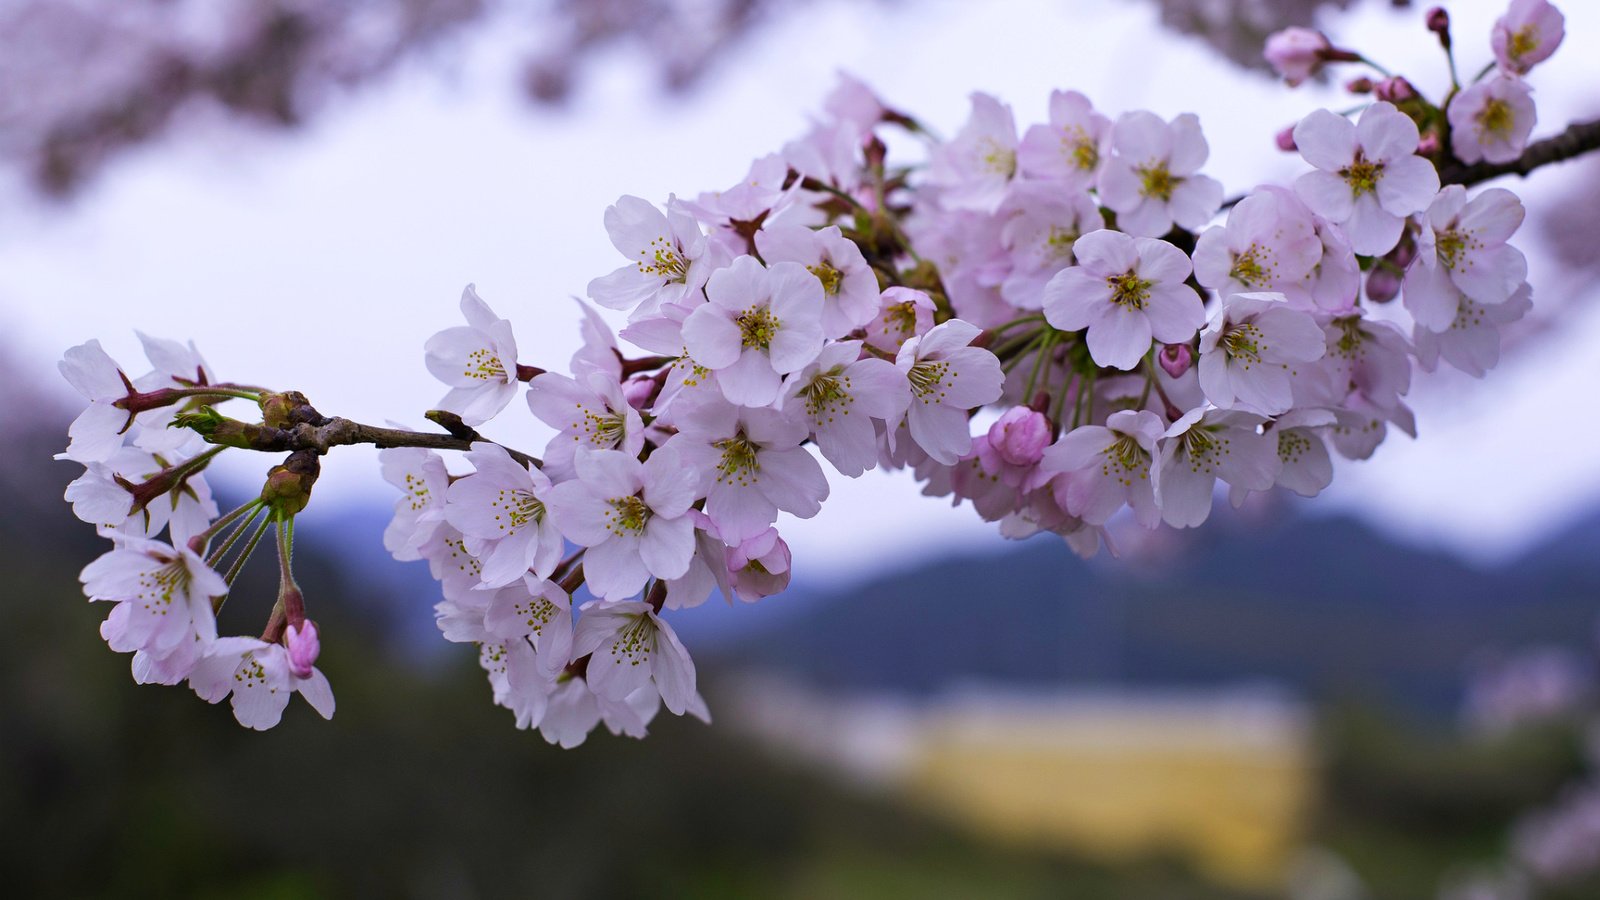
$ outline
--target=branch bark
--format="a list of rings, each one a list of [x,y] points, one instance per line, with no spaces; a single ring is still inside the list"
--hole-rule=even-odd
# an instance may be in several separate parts
[[[1504,163],[1480,163],[1469,165],[1456,164],[1444,167],[1439,173],[1442,184],[1474,185],[1502,175],[1513,174],[1525,177],[1535,169],[1570,159],[1600,149],[1600,120],[1571,124],[1563,133],[1528,145],[1517,159]]]

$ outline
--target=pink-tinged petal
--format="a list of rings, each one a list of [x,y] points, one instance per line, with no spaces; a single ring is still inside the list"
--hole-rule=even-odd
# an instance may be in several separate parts
[[[586,287],[587,296],[599,305],[616,310],[630,310],[652,297],[661,289],[661,279],[642,274],[636,264],[627,264],[606,275],[591,280]]]
[[[83,464],[107,460],[123,446],[123,436],[119,433],[127,420],[126,412],[107,403],[93,403],[82,411],[69,426],[69,444],[64,457]]]
[[[1152,332],[1150,320],[1143,313],[1116,306],[1102,308],[1101,316],[1088,328],[1086,340],[1092,358],[1099,365],[1126,370],[1133,369],[1151,348]]]
[[[767,355],[754,348],[745,350],[735,362],[719,371],[718,382],[724,396],[730,403],[750,407],[763,407],[772,404],[778,397],[781,391],[781,376],[774,371]]]
[[[694,525],[687,516],[671,519],[655,516],[646,523],[645,532],[638,543],[638,552],[645,568],[657,578],[668,579],[680,578],[688,571],[690,562],[694,554]]]
[[[1140,179],[1128,162],[1120,159],[1113,159],[1104,163],[1097,180],[1096,186],[1101,200],[1107,207],[1116,210],[1130,209],[1138,205],[1142,200]]]
[[[1377,184],[1377,197],[1384,210],[1398,216],[1404,216],[1426,210],[1439,190],[1439,178],[1433,164],[1424,158],[1412,155],[1399,158],[1388,164]]]
[[[1092,275],[1103,277],[1122,274],[1136,267],[1139,261],[1139,245],[1132,236],[1111,230],[1100,229],[1081,236],[1073,245],[1073,252],[1079,266]]]
[[[1152,112],[1140,110],[1125,113],[1116,120],[1112,129],[1112,144],[1117,153],[1136,164],[1152,161],[1164,161],[1172,155],[1172,134],[1167,123]]]
[[[1255,491],[1263,491],[1272,488],[1282,464],[1277,452],[1277,437],[1272,434],[1259,434],[1240,428],[1230,428],[1224,432],[1230,440],[1230,451],[1218,461],[1218,476],[1231,485]]]
[[[624,195],[613,205],[606,209],[603,219],[604,226],[615,248],[630,260],[640,258],[651,246],[652,242],[669,238],[671,233],[665,215],[650,202],[632,195]]]
[[[567,539],[581,546],[592,547],[612,537],[611,533],[605,526],[605,517],[611,510],[605,498],[598,497],[580,481],[574,480],[554,486],[545,499],[548,514]]]
[[[1295,125],[1293,132],[1296,149],[1308,163],[1320,170],[1334,172],[1347,166],[1353,161],[1357,145],[1357,128],[1349,120],[1326,109],[1316,109]]]
[[[1366,159],[1375,162],[1389,163],[1414,154],[1420,139],[1418,128],[1412,120],[1390,103],[1381,101],[1367,108],[1362,114],[1356,129],[1357,142],[1361,145]],[[1437,192],[1436,186],[1430,195]]]
[[[1233,407],[1237,396],[1233,384],[1233,374],[1223,353],[1218,352],[1202,354],[1198,363],[1198,381],[1204,395],[1211,403],[1220,408],[1226,409]]]
[[[640,542],[638,538],[615,536],[588,549],[584,559],[585,578],[592,593],[606,600],[621,600],[638,594],[651,576],[640,554]]]
[[[1436,333],[1446,331],[1454,323],[1459,306],[1460,294],[1443,268],[1430,260],[1419,260],[1408,272],[1403,284],[1403,304],[1420,327]]]
[[[1168,233],[1174,224],[1169,204],[1153,199],[1146,199],[1131,208],[1118,211],[1117,225],[1124,231],[1131,235],[1155,238]]]
[[[868,358],[849,364],[844,373],[850,380],[853,399],[852,411],[886,421],[899,418],[909,403],[909,390],[905,377],[894,364],[882,359]]]
[[[1117,440],[1117,435],[1104,426],[1090,426],[1078,427],[1063,435],[1056,443],[1045,449],[1040,465],[1047,472],[1064,472],[1080,470],[1096,463],[1105,449]]]
[[[842,416],[817,430],[816,443],[824,458],[846,477],[857,477],[867,470],[876,467],[878,455],[876,432],[870,418],[862,414],[863,410],[852,416]],[[896,420],[906,407],[902,404],[898,411],[882,418]]]
[[[67,381],[87,400],[107,400],[123,396],[127,389],[118,373],[118,366],[103,349],[98,340],[91,340],[86,343],[69,348],[58,365],[59,370]]]
[[[1043,297],[1043,310],[1047,320],[1053,327],[1065,331],[1077,331],[1087,327],[1100,307],[1110,302],[1112,291],[1105,277],[1092,274],[1082,267],[1072,267],[1057,273],[1045,286]]]
[[[537,376],[529,382],[526,400],[531,412],[542,421],[554,428],[566,429],[571,426],[575,415],[581,416],[581,410],[595,408],[599,405],[593,392],[578,384],[574,379],[557,373],[548,372]]]
[[[1187,178],[1175,187],[1167,209],[1176,224],[1190,230],[1200,229],[1216,214],[1223,200],[1223,187],[1219,181],[1204,175],[1195,175]]]
[[[822,248],[816,232],[803,226],[778,224],[765,227],[756,233],[755,241],[762,258],[770,263],[789,262],[810,265],[818,263],[821,258]]]
[[[946,383],[941,401],[944,405],[966,410],[987,404],[999,399],[1003,387],[1004,377],[998,358],[984,348],[963,347],[948,354],[945,358],[949,364],[952,376]]]
[[[1172,439],[1163,451],[1158,480],[1155,485],[1156,498],[1161,510],[1162,521],[1179,528],[1199,526],[1208,518],[1212,506],[1215,477],[1203,469],[1192,470],[1187,456],[1174,452],[1173,442],[1178,439]]]
[[[1461,212],[1460,223],[1462,229],[1475,235],[1477,239],[1487,244],[1503,242],[1511,237],[1524,221],[1525,210],[1519,198],[1510,191],[1500,188],[1489,188],[1467,203]]]
[[[928,405],[913,401],[908,411],[908,427],[913,440],[933,459],[944,465],[954,465],[970,452],[972,443],[966,411],[940,405]]]
[[[1503,302],[1513,294],[1527,279],[1527,264],[1524,255],[1514,247],[1503,244],[1479,254],[1474,266],[1456,268],[1450,272],[1451,279],[1460,290],[1478,303],[1491,305]]]
[[[1332,222],[1343,222],[1350,218],[1354,205],[1354,197],[1350,185],[1341,177],[1329,171],[1318,170],[1301,175],[1295,181],[1293,187],[1296,194],[1312,212]]]
[[[1135,268],[1141,278],[1158,282],[1183,282],[1191,273],[1190,259],[1179,249],[1166,241],[1147,238],[1137,238],[1134,243],[1138,259]]]
[[[1173,175],[1190,176],[1204,164],[1209,154],[1209,148],[1202,131],[1198,117],[1192,113],[1183,113],[1173,119],[1168,129],[1172,142],[1169,157],[1169,168]]]
[[[794,318],[784,319],[780,318],[782,325],[771,340],[769,352],[769,365],[777,373],[786,374],[798,371],[814,361],[823,345],[823,331],[819,320]]]
[[[705,304],[695,309],[685,320],[682,327],[682,339],[689,355],[704,367],[715,370],[730,366],[739,359],[742,351],[742,335],[739,327],[727,311],[720,306]]]
[[[970,323],[960,319],[950,319],[932,329],[920,338],[917,347],[917,358],[939,357],[969,345],[981,334],[981,329]]]
[[[656,616],[652,616],[657,628],[656,649],[651,666],[652,676],[663,703],[674,715],[681,715],[696,704],[703,709],[704,704],[696,695],[696,673],[692,660],[676,634],[665,621]]]
[[[796,447],[784,450],[764,450],[759,453],[760,477],[758,488],[777,508],[801,518],[810,518],[820,510],[821,501],[829,495],[829,487],[825,475],[813,456],[803,448]],[[755,536],[747,533],[740,540]]]
[[[657,450],[643,463],[644,499],[656,515],[668,518],[681,517],[699,496],[700,472],[683,460],[676,447],[668,446]]]
[[[1153,337],[1165,343],[1182,343],[1188,341],[1205,322],[1205,314],[1203,302],[1193,289],[1180,281],[1155,285],[1151,288],[1144,314],[1148,322]]]
[[[1403,227],[1403,218],[1390,213],[1381,208],[1378,201],[1370,194],[1365,194],[1355,200],[1350,217],[1345,224],[1345,229],[1356,254],[1375,256],[1385,254],[1397,244]]]
[[[728,266],[718,270],[711,275],[706,284],[706,296],[711,303],[731,313],[738,313],[771,297],[767,279],[767,270],[751,256],[739,256]]]
[[[317,713],[325,719],[331,719],[335,710],[335,698],[325,675],[313,667],[309,677],[297,681],[296,690],[301,694]]]
[[[1256,321],[1259,327],[1270,336],[1270,345],[1263,355],[1266,362],[1309,362],[1320,358],[1326,353],[1326,336],[1322,329],[1308,313],[1285,307],[1268,308],[1257,316]]]
[[[1235,391],[1238,406],[1265,415],[1275,415],[1285,412],[1293,406],[1293,397],[1289,374],[1282,364],[1269,364],[1252,366],[1248,371],[1241,371],[1235,363],[1231,383]]]
[[[597,494],[605,498],[632,496],[643,487],[643,464],[635,458],[616,450],[582,450],[574,457],[577,476]]]
[[[778,509],[762,490],[755,486],[741,487],[717,483],[709,490],[705,510],[724,540],[736,542],[758,534],[777,519]]]
[[[803,266],[795,262],[776,262],[767,271],[766,287],[771,298],[770,309],[786,327],[799,322],[820,326],[821,310],[825,295],[820,280]]]

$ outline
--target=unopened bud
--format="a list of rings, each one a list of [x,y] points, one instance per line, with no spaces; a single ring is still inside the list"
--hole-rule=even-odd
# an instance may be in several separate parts
[[[306,620],[300,628],[292,624],[287,627],[284,634],[284,644],[288,652],[291,671],[299,678],[309,678],[320,651],[320,644],[317,627],[314,621]]]
[[[988,438],[990,445],[1006,463],[1015,466],[1028,466],[1038,463],[1051,440],[1051,428],[1049,420],[1044,414],[1026,407],[1014,407],[1001,416],[989,429]]]
[[[1345,87],[1348,92],[1354,94],[1366,94],[1372,92],[1374,88],[1374,82],[1368,77],[1363,76],[1353,79],[1346,83]]]
[[[1380,80],[1373,85],[1373,91],[1377,99],[1392,103],[1398,103],[1415,98],[1417,93],[1413,85],[1406,79],[1400,75]]]
[[[1416,153],[1423,156],[1433,155],[1438,152],[1440,148],[1440,143],[1437,133],[1430,132],[1421,136]]]
[[[261,491],[261,499],[273,510],[281,515],[296,515],[308,504],[312,488],[320,472],[320,462],[316,452],[303,450],[292,453],[283,463],[271,469]]]
[[[1294,127],[1290,126],[1285,128],[1278,132],[1275,138],[1276,144],[1279,149],[1284,152],[1295,152],[1298,150],[1294,137]]]
[[[1438,35],[1441,46],[1447,50],[1451,48],[1450,25],[1450,19],[1447,11],[1440,7],[1433,7],[1426,14],[1425,21],[1428,29]]]
[[[1379,265],[1372,270],[1367,277],[1366,286],[1367,297],[1372,303],[1386,303],[1391,301],[1398,295],[1402,282],[1402,277],[1400,273],[1386,266]]]
[[[1158,363],[1167,374],[1174,378],[1182,377],[1192,365],[1194,356],[1193,349],[1188,343],[1165,344],[1157,357]]]

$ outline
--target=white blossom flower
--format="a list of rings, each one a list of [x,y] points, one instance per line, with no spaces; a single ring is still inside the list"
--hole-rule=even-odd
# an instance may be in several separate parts
[[[1111,131],[1112,157],[1104,162],[1097,183],[1101,202],[1117,214],[1117,227],[1132,235],[1154,238],[1167,234],[1174,225],[1196,231],[1214,215],[1222,202],[1222,183],[1198,172],[1210,153],[1196,116],[1186,112],[1168,123],[1148,111],[1135,111],[1119,116]]]
[[[547,444],[543,462],[544,470],[559,481],[571,477],[574,453],[580,448],[618,450],[635,457],[644,445],[644,426],[640,414],[628,401],[618,380],[609,373],[592,371],[580,380],[552,372],[543,373],[531,379],[526,397],[529,408],[535,416],[558,432]]]
[[[100,631],[113,651],[121,652],[144,650],[157,657],[168,655],[188,640],[214,641],[217,633],[212,601],[227,594],[228,586],[199,556],[185,547],[176,547],[156,541],[118,535],[113,548],[86,566],[80,577],[89,600],[116,602]]]
[[[576,478],[555,486],[549,493],[549,513],[567,539],[585,547],[584,572],[591,591],[605,599],[623,599],[640,591],[651,577],[671,580],[685,574],[694,551],[693,522],[685,515],[698,495],[700,472],[669,446],[658,449],[644,462],[616,450],[580,450],[575,460]]]
[[[1272,486],[1281,466],[1275,441],[1258,432],[1265,418],[1242,411],[1198,408],[1190,411],[1168,428],[1159,445],[1154,487],[1163,522],[1178,528],[1200,525],[1209,515],[1215,483],[1218,479],[1248,490],[1264,491]]]
[[[1053,482],[1062,507],[1088,524],[1103,525],[1123,505],[1128,505],[1141,525],[1152,527],[1160,520],[1160,512],[1155,503],[1151,469],[1156,440],[1162,436],[1163,428],[1160,418],[1150,411],[1122,410],[1109,415],[1104,426],[1086,425],[1069,431],[1044,451],[1040,464],[1043,471],[1061,476]]]
[[[1017,171],[1017,137],[1015,123],[1011,108],[986,93],[971,94],[971,115],[961,131],[950,141],[935,147],[930,155],[928,177],[930,184],[940,189],[940,203],[947,208],[992,212],[1000,202],[1007,186]]]
[[[517,462],[501,446],[487,442],[474,443],[467,456],[476,471],[448,486],[444,519],[465,537],[467,551],[482,561],[481,582],[488,587],[499,587],[521,578],[531,570],[539,577],[547,577],[558,564],[563,546],[561,535],[546,509],[552,490],[551,480],[535,467]]]
[[[1087,329],[1085,340],[1096,364],[1130,370],[1150,351],[1152,338],[1165,343],[1187,342],[1206,321],[1202,300],[1185,282],[1191,271],[1189,258],[1171,244],[1150,238],[1140,238],[1101,229],[1079,238],[1074,249],[1078,265],[1058,273],[1045,287],[1043,311],[1049,324],[1066,332]]]
[[[738,407],[713,399],[684,410],[678,421],[679,433],[667,445],[678,450],[684,464],[705,475],[705,510],[726,542],[738,542],[757,534],[775,522],[780,509],[804,519],[816,515],[829,492],[828,482],[815,458],[800,445],[807,435],[807,426],[796,417],[782,415],[771,409]]]
[[[422,559],[420,548],[431,540],[439,526],[444,522],[449,476],[442,458],[435,452],[418,448],[387,448],[378,453],[382,478],[402,491],[402,497],[395,502],[394,514],[383,536],[385,549],[401,562]]]
[[[766,269],[752,257],[744,256],[712,275],[705,289],[709,302],[698,307],[683,321],[683,340],[689,354],[701,365],[717,372],[719,385],[729,402],[755,407],[769,405],[779,397],[781,376],[801,369],[815,359],[823,344],[821,317],[825,292],[818,278],[797,263],[777,263]]]
[[[630,261],[610,274],[589,282],[588,294],[597,303],[611,309],[650,312],[659,304],[676,302],[701,289],[716,266],[717,259],[689,210],[675,199],[669,201],[665,215],[648,201],[632,196],[623,196],[605,212],[604,223],[612,244]]]
[[[1222,409],[1239,408],[1267,415],[1278,415],[1293,406],[1291,366],[1320,359],[1326,352],[1326,335],[1310,314],[1290,307],[1283,294],[1275,293],[1231,294],[1216,310],[1200,338],[1199,380],[1208,400]]]
[[[1029,178],[1042,179],[1082,190],[1093,186],[1102,161],[1109,155],[1111,120],[1095,110],[1087,97],[1077,92],[1056,90],[1050,96],[1048,123],[1031,126],[1023,138],[1017,152],[1017,162],[1023,174]]]
[[[1491,46],[1502,71],[1514,74],[1525,74],[1535,65],[1552,55],[1564,38],[1564,15],[1547,0],[1512,0],[1507,13],[1497,20],[1491,33]]]
[[[892,362],[861,354],[861,341],[839,341],[825,345],[816,361],[786,379],[783,391],[783,414],[804,419],[822,454],[840,473],[853,478],[875,465],[877,456],[876,433],[873,421],[897,422],[910,402],[907,380]]]
[[[1294,127],[1295,144],[1303,158],[1318,169],[1297,178],[1294,189],[1313,212],[1344,227],[1356,254],[1380,255],[1392,249],[1399,239],[1404,218],[1423,210],[1439,189],[1439,178],[1431,162],[1415,154],[1420,137],[1416,124],[1388,102],[1378,102],[1364,110],[1358,124],[1325,109],[1314,110]]]
[[[312,668],[308,676],[300,677],[293,672],[288,650],[283,645],[246,637],[227,637],[214,641],[189,676],[190,686],[200,698],[215,704],[231,694],[234,714],[240,724],[255,730],[270,729],[279,723],[292,693],[298,693],[325,719],[331,718],[335,708],[334,697],[326,678],[318,669]]]
[[[430,372],[452,389],[438,402],[438,408],[458,414],[469,425],[482,424],[500,412],[516,394],[518,387],[517,348],[510,323],[497,317],[469,283],[463,292],[459,307],[469,324],[445,329],[429,339],[425,346],[425,361]]]
[[[1281,291],[1304,280],[1322,258],[1322,247],[1309,212],[1294,196],[1262,190],[1247,197],[1230,209],[1225,226],[1213,226],[1198,237],[1193,255],[1194,274],[1199,283],[1224,295],[1257,291]]]
[[[692,660],[673,630],[649,604],[638,601],[592,601],[582,606],[573,646],[575,656],[592,654],[585,676],[589,686],[598,696],[613,700],[622,700],[639,689],[653,683],[665,706],[676,715],[682,715],[694,703],[696,674]]]
[[[1429,208],[1418,240],[1417,257],[1403,281],[1405,307],[1422,327],[1437,332],[1453,327],[1462,300],[1470,300],[1483,307],[1505,302],[1527,278],[1527,263],[1521,252],[1505,243],[1523,222],[1524,210],[1520,200],[1507,189],[1489,188],[1469,201],[1464,187],[1452,184],[1440,192]]]
[[[880,294],[877,277],[854,242],[844,237],[838,227],[831,225],[816,230],[799,226],[772,225],[758,232],[754,239],[763,259],[770,266],[783,262],[798,263],[814,276],[823,288],[821,323],[823,336],[830,339],[840,338],[867,324],[878,311]]]
[[[987,349],[970,346],[981,332],[975,325],[953,318],[902,344],[895,363],[910,386],[910,401],[905,418],[912,438],[932,459],[949,466],[971,451],[968,415],[971,410],[999,399],[1005,381],[998,359]]]
[[[1447,114],[1451,128],[1451,148],[1454,155],[1465,164],[1486,161],[1493,163],[1511,162],[1522,154],[1538,118],[1531,88],[1519,78],[1497,75],[1465,88],[1451,101]]]

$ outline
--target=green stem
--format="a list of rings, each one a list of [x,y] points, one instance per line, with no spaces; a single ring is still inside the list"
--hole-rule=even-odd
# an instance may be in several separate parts
[[[269,515],[263,519],[260,525],[252,535],[249,541],[230,567],[224,578],[225,582],[231,587],[244,565],[251,556],[267,529],[273,523],[273,518]]]
[[[254,523],[258,509],[231,531],[219,547],[206,557],[206,564],[214,569],[237,542],[244,532]]]

